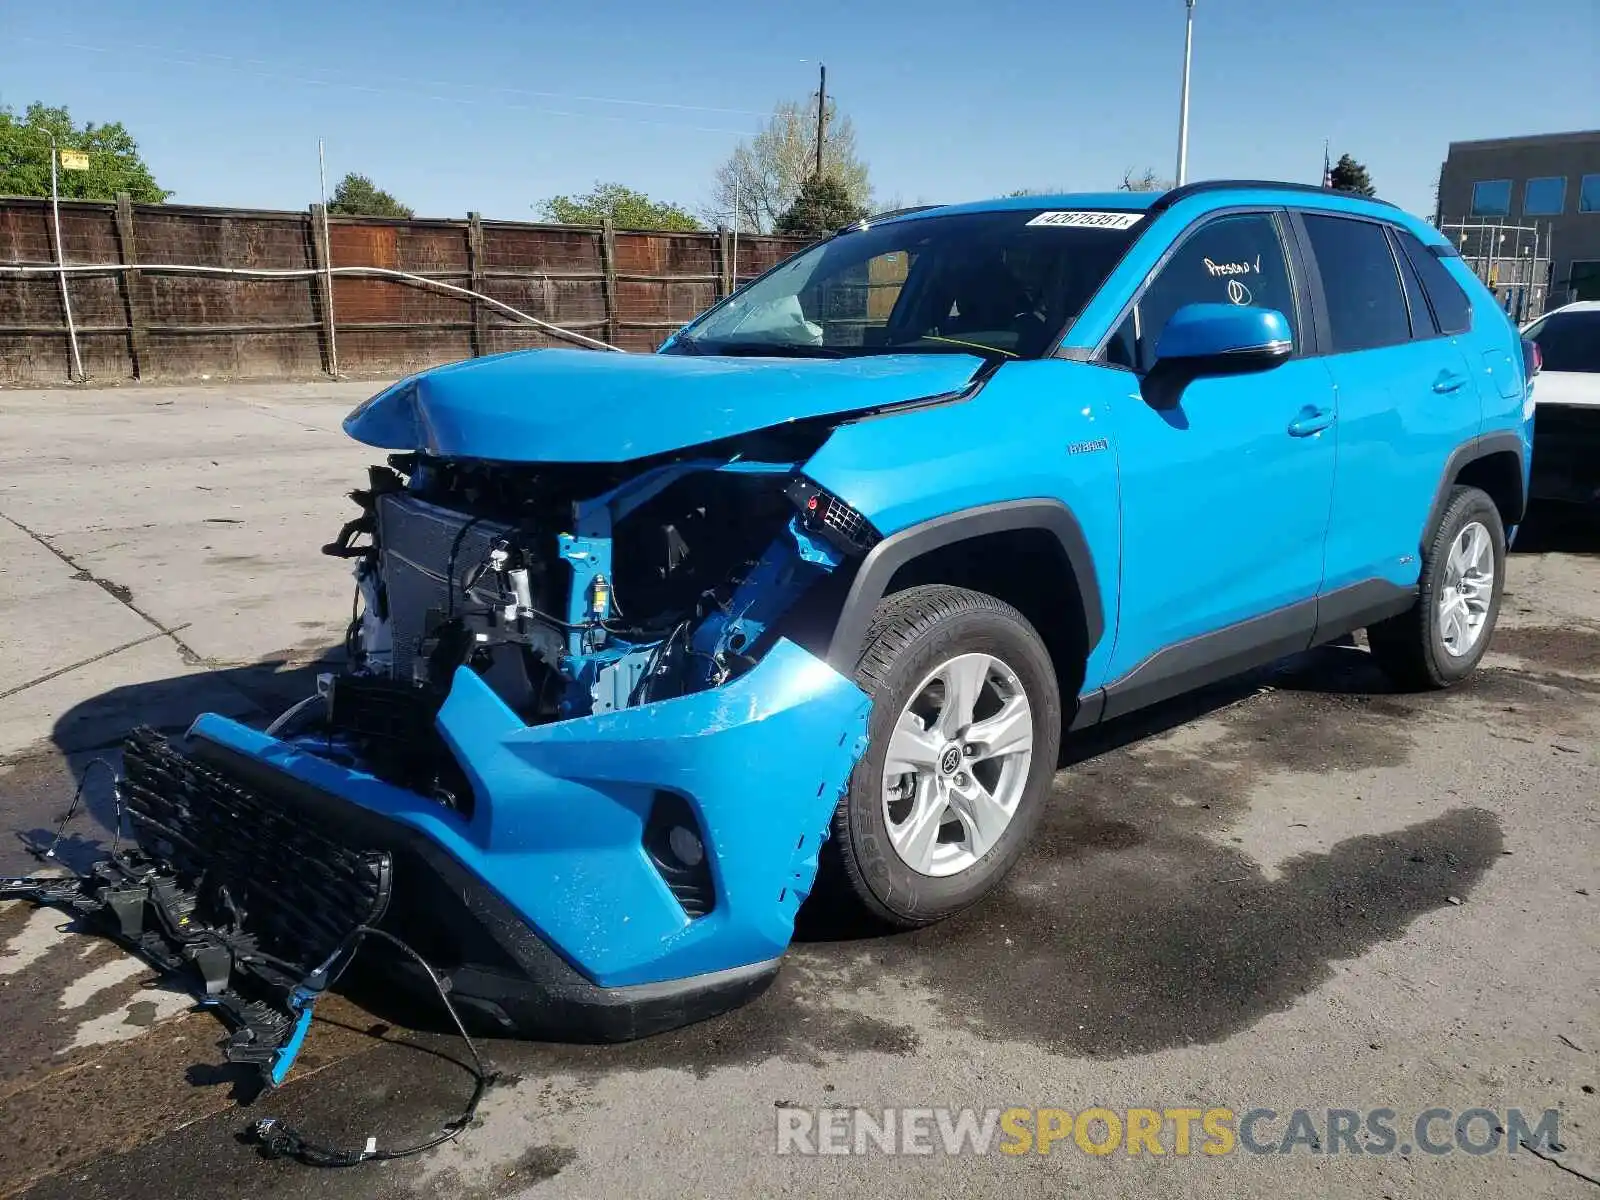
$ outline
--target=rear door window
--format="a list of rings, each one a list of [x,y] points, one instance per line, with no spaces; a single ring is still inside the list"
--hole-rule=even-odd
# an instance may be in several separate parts
[[[1446,335],[1467,332],[1471,326],[1471,306],[1468,297],[1439,258],[1409,231],[1396,228],[1391,231],[1409,263],[1415,271],[1426,295],[1440,331]]]
[[[1303,219],[1321,274],[1334,353],[1350,353],[1410,342],[1411,326],[1401,280],[1383,225],[1368,221],[1305,213]]]
[[[1406,300],[1411,319],[1412,337],[1416,340],[1437,336],[1439,332],[1417,275],[1408,257],[1399,247],[1397,239],[1398,230],[1391,228],[1389,233],[1400,271]]]
[[[1167,261],[1107,345],[1106,361],[1146,373],[1153,367],[1160,334],[1178,308],[1191,303],[1220,303],[1276,309],[1286,317],[1293,331],[1297,332],[1294,290],[1275,218],[1265,212],[1221,216],[1209,221],[1190,234]]]

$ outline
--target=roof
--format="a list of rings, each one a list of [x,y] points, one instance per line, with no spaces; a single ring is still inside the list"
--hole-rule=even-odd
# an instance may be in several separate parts
[[[938,205],[894,212],[867,219],[872,225],[887,221],[916,220],[930,217],[976,213],[1042,209],[1140,212],[1159,213],[1194,195],[1236,192],[1264,193],[1283,192],[1300,196],[1313,195],[1353,205],[1371,205],[1392,211],[1393,206],[1381,199],[1361,197],[1313,185],[1278,181],[1240,180],[1207,180],[1164,191],[1136,192],[1127,191],[1043,194],[1014,196],[948,205]]]
[[[1592,142],[1600,140],[1600,129],[1596,129],[1460,141],[1449,142],[1449,151],[1481,151]]]
[[[1591,312],[1600,311],[1600,299],[1574,302],[1549,311],[1546,315],[1558,312]]]

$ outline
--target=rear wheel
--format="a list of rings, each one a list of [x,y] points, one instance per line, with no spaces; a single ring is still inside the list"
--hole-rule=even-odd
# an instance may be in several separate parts
[[[1489,496],[1475,487],[1456,486],[1424,552],[1417,604],[1414,609],[1369,628],[1368,639],[1374,656],[1388,675],[1403,686],[1425,690],[1446,687],[1468,676],[1486,652],[1496,622],[1504,584],[1505,534],[1499,512]]]
[[[904,928],[930,923],[974,903],[998,884],[1020,856],[1055,774],[1062,713],[1053,666],[1040,636],[1015,609],[993,597],[954,587],[932,584],[893,594],[880,605],[869,627],[855,678],[874,700],[869,747],[836,811],[829,846],[836,885],[875,916]]]

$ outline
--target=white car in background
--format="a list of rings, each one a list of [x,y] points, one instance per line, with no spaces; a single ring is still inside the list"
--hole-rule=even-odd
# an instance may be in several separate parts
[[[1521,335],[1537,345],[1543,365],[1534,385],[1535,425],[1531,491],[1532,498],[1591,504],[1600,503],[1600,301],[1582,301],[1555,309],[1525,327]]]

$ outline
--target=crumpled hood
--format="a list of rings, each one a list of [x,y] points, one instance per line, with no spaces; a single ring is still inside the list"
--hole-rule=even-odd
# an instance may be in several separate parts
[[[982,358],[962,354],[876,355],[842,359],[750,358],[541,350],[491,356],[432,369],[402,380],[360,405],[344,420],[344,431],[360,442],[388,450],[421,450],[441,456],[515,461],[622,462],[706,443],[796,420],[845,414],[961,390],[984,364]]]

